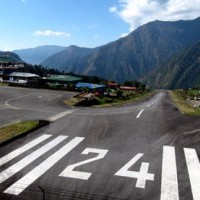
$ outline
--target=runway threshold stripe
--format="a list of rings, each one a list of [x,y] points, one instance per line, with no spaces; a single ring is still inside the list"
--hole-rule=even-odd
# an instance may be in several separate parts
[[[6,163],[15,158],[21,154],[25,152],[35,146],[44,141],[50,137],[51,137],[51,135],[45,134],[41,136],[26,144],[15,150],[4,156],[0,158],[0,166],[4,165]]]
[[[58,137],[48,143],[32,153],[25,157],[21,160],[16,163],[3,171],[0,174],[0,183],[4,182],[6,180],[18,172],[22,169],[24,168],[32,162],[38,158],[42,155],[44,154],[54,147],[67,138],[67,136],[58,136]]]
[[[23,177],[13,184],[3,192],[5,193],[14,195],[18,195],[22,192],[30,185],[41,176],[54,165],[67,154],[81,142],[81,141],[85,139],[82,137],[76,137],[67,144],[61,148],[44,161]]]
[[[143,108],[138,114],[136,117],[137,118],[139,118],[143,112],[144,110]]]
[[[199,200],[200,198],[200,165],[198,157],[196,152],[195,149],[185,148],[184,147],[184,151],[187,165],[190,181],[192,190],[193,198],[193,200]]]
[[[163,154],[162,167],[162,171],[161,190],[161,200],[179,200],[178,184],[177,175],[176,159],[175,154],[175,148],[171,146],[164,146],[163,149]]]

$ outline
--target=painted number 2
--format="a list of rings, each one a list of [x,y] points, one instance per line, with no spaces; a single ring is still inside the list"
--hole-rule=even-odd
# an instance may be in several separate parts
[[[149,163],[142,162],[141,167],[139,172],[134,171],[130,171],[129,168],[137,162],[137,161],[144,155],[140,153],[135,156],[125,165],[118,171],[114,174],[117,176],[121,176],[126,177],[135,178],[137,179],[136,186],[138,188],[145,188],[146,181],[149,180],[153,181],[154,179],[154,174],[152,174],[148,173],[149,165]]]
[[[84,161],[74,164],[68,166],[59,176],[67,177],[72,178],[80,179],[84,180],[88,180],[91,175],[91,173],[86,172],[74,171],[74,170],[76,167],[90,163],[100,159],[104,158],[108,151],[108,150],[101,149],[87,148],[81,153],[86,155],[90,153],[92,153],[99,154],[96,157],[88,159]]]

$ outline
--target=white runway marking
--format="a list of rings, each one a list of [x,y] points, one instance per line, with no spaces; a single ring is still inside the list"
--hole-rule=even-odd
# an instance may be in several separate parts
[[[0,166],[1,166],[6,163],[23,153],[28,150],[42,142],[50,137],[51,137],[51,135],[45,134],[41,136],[28,143],[13,151],[6,155],[1,158],[0,159]]]
[[[90,153],[92,153],[99,154],[93,158],[92,158],[82,161],[81,162],[70,165],[61,173],[58,175],[61,176],[71,178],[81,179],[84,180],[88,180],[90,177],[92,173],[76,171],[74,171],[75,168],[80,166],[83,165],[93,162],[100,159],[104,158],[108,151],[108,150],[101,149],[87,148],[81,153],[86,155]]]
[[[48,143],[32,153],[25,157],[21,160],[10,167],[6,169],[2,172],[0,174],[0,183],[4,182],[6,180],[18,172],[25,167],[38,158],[42,155],[47,152],[51,149],[57,145],[65,139],[68,137],[66,136],[58,136],[58,137]]]
[[[16,109],[20,109],[9,104],[9,102],[14,100],[22,98],[30,95],[31,94],[25,94],[27,95],[20,96],[7,100],[4,105],[10,107],[8,108]]]
[[[62,112],[60,113],[50,117],[51,118],[47,118],[49,119],[47,120],[52,122],[64,117],[76,111],[77,110],[68,110],[64,112]]]
[[[177,177],[176,156],[175,158],[175,148],[170,146],[164,146],[163,149],[163,156],[162,167],[162,171],[161,190],[161,200],[179,200],[178,184]]]
[[[61,97],[61,95],[53,94],[54,95],[57,97],[54,97],[48,100],[49,101],[51,101],[57,98]]]
[[[143,161],[141,165],[140,172],[137,174],[140,175],[136,178],[138,178],[136,183],[136,187],[139,188],[145,188],[146,182],[148,180],[154,181],[154,174],[148,173],[149,165],[149,163],[144,162]]]
[[[148,105],[146,106],[149,107],[154,104],[160,99],[158,98],[153,101]]]
[[[27,174],[9,187],[3,192],[9,194],[18,195],[22,192],[30,185],[41,176],[54,165],[68,153],[80,143],[80,142],[85,139],[82,137],[76,137],[49,157]]]
[[[198,157],[196,152],[195,149],[185,148],[184,147],[184,151],[187,165],[190,181],[192,190],[193,198],[193,200],[199,200],[200,198],[200,165]]]
[[[143,108],[138,114],[136,117],[137,118],[139,118],[143,112],[144,110]]]
[[[113,175],[127,177],[131,178],[135,178],[137,179],[136,183],[136,187],[139,188],[145,188],[146,182],[148,180],[154,181],[154,174],[148,173],[149,165],[149,163],[142,162],[141,164],[140,171],[136,172],[138,171],[129,170],[143,155],[144,154],[140,153],[135,156],[126,164],[118,171]]]

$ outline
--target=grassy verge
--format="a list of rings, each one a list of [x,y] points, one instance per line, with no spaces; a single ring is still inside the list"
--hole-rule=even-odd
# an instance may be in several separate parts
[[[3,82],[0,82],[0,86],[8,86],[8,84]]]
[[[65,104],[70,106],[74,106],[79,102],[82,100],[79,98],[73,97],[71,98],[70,98],[64,101]]]
[[[7,141],[24,133],[38,126],[39,125],[39,121],[23,121],[25,122],[20,122],[13,124],[0,128],[0,144]]]
[[[190,105],[182,95],[180,91],[169,91],[169,94],[171,98],[175,104],[177,108],[178,108],[181,113],[190,115],[194,115],[199,116],[200,114],[200,109],[196,109],[191,106],[193,105]]]
[[[128,99],[116,99],[114,102],[110,103],[103,103],[99,105],[95,105],[92,107],[96,107],[100,108],[103,107],[118,106],[130,103],[138,102],[146,99],[150,97],[154,94],[156,93],[154,92],[147,92],[149,93],[139,94],[134,95]]]
[[[97,105],[93,105],[92,107],[101,108],[106,107],[117,106],[124,105],[124,104],[136,102],[141,101],[150,97],[154,95],[155,93],[155,91],[151,92],[150,92],[142,94],[138,94],[134,95],[131,97],[127,99],[113,99],[105,97],[101,98],[97,98]],[[81,101],[80,98],[70,98],[65,101],[65,104],[72,106],[77,106],[75,105]]]

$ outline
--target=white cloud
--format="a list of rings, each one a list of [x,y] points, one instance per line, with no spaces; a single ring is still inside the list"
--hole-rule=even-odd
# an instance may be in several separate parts
[[[113,13],[117,12],[117,7],[115,6],[113,6],[109,8],[109,12]]]
[[[121,37],[126,37],[129,33],[123,33],[122,32]]]
[[[41,31],[39,30],[34,33],[32,34],[35,36],[44,36],[59,37],[70,37],[70,33],[66,32],[61,32],[57,31],[47,30]]]
[[[130,32],[134,30],[139,26],[151,21],[158,20],[169,21],[173,21],[183,19],[193,19],[199,16],[200,16],[200,0],[118,0],[118,4],[113,6],[109,9],[109,12],[117,14],[124,22],[128,23],[130,27],[129,30]]]

